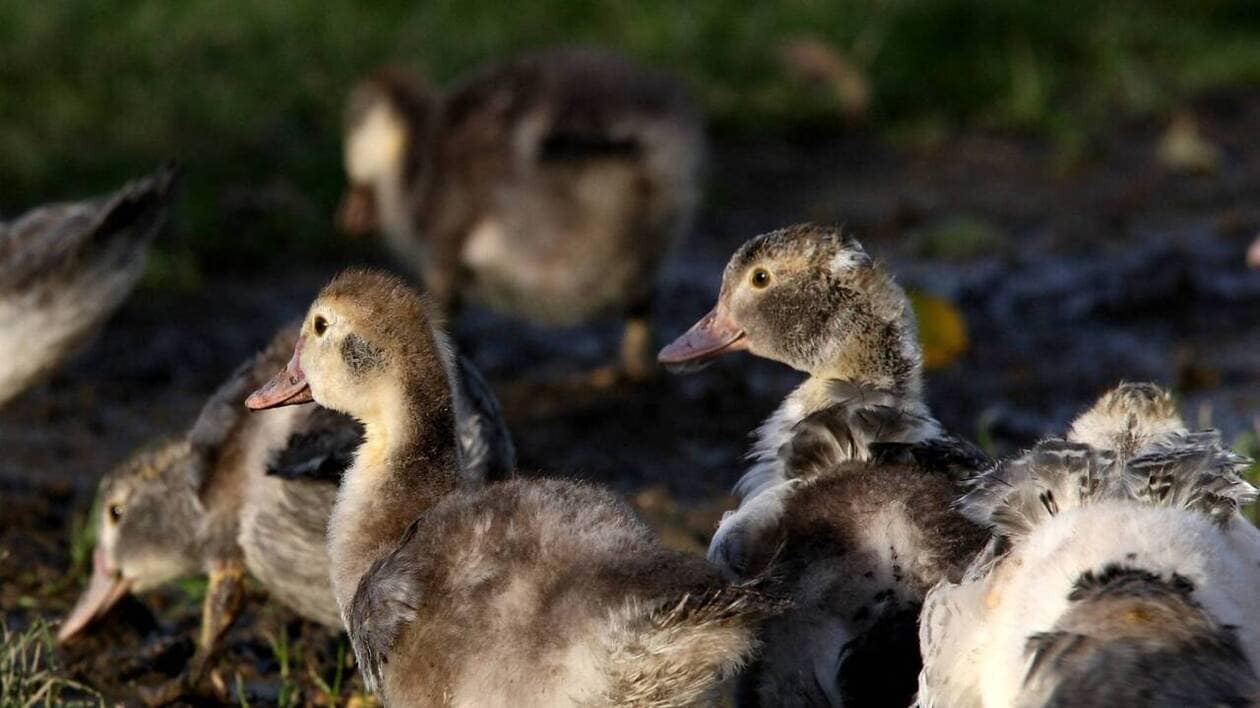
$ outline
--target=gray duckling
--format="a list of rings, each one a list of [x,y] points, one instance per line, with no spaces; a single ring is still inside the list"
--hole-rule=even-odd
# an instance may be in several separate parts
[[[1051,439],[981,475],[961,504],[967,515],[991,528],[992,542],[959,582],[944,582],[930,593],[923,611],[921,640],[924,659],[918,702],[919,706],[1244,706],[1260,701],[1260,594],[1260,533],[1238,510],[1255,498],[1255,489],[1238,475],[1250,462],[1226,449],[1215,431],[1187,432],[1167,393],[1150,384],[1126,384],[1108,393],[1072,425],[1071,440]]]
[[[93,573],[89,585],[57,633],[60,642],[72,639],[129,592],[142,592],[181,577],[205,573],[209,578],[196,654],[182,677],[147,696],[153,702],[172,700],[200,679],[220,639],[239,611],[244,573],[254,576],[272,598],[309,620],[339,630],[343,623],[330,587],[326,531],[339,480],[361,440],[362,427],[348,417],[311,404],[249,416],[243,400],[285,362],[297,338],[297,325],[283,328],[264,351],[243,365],[213,394],[188,432],[141,450],[102,479],[98,496],[101,509]],[[457,444],[463,478],[479,481],[506,477],[515,465],[514,451],[494,398],[470,363],[454,359],[452,373],[457,384]]]
[[[603,316],[626,317],[619,373],[638,379],[652,375],[650,328],[651,305],[659,267],[691,225],[705,143],[700,113],[682,86],[671,78],[611,53],[590,49],[556,49],[529,54],[479,70],[443,93],[399,68],[381,70],[362,81],[349,97],[345,133],[345,167],[350,182],[337,219],[343,229],[358,234],[380,229],[397,255],[417,271],[442,310],[454,310],[463,299],[542,325],[572,325]]]
[[[854,239],[833,228],[802,224],[755,237],[738,249],[727,265],[715,308],[659,354],[661,363],[675,370],[690,370],[728,353],[741,350],[785,364],[810,375],[756,431],[749,468],[735,488],[740,506],[724,517],[709,548],[709,558],[732,578],[766,577],[770,591],[792,598],[792,609],[766,622],[763,654],[745,676],[741,702],[748,705],[908,705],[914,693],[920,664],[917,642],[917,615],[925,594],[940,579],[958,579],[986,538],[982,530],[954,509],[963,480],[992,464],[977,448],[943,431],[922,398],[921,353],[913,312],[902,288]]]
[[[148,176],[129,183],[111,195],[84,201],[52,204],[36,208],[11,221],[0,222],[0,344],[8,354],[0,360],[0,406],[48,376],[85,343],[126,298],[143,273],[149,245],[160,230],[175,192],[177,170],[166,166]]]
[[[402,325],[432,318],[425,299],[399,279],[379,272],[350,270],[335,278],[312,303],[290,362],[246,403],[261,410],[310,399],[363,421],[366,435],[343,479],[328,531],[333,588],[362,672],[371,688],[392,705],[667,706],[702,704],[754,654],[757,622],[776,605],[755,589],[727,584],[703,559],[666,549],[618,497],[593,485],[554,479],[515,479],[488,484],[469,482],[460,475],[451,433],[454,422],[447,360],[452,350],[439,328]]]

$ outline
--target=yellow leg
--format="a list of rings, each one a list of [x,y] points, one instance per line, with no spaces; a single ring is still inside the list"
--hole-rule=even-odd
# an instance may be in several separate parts
[[[646,316],[635,316],[627,319],[621,345],[621,367],[627,379],[634,381],[643,381],[651,379],[657,372],[657,368],[652,343],[650,318]]]
[[[160,705],[174,701],[192,691],[201,681],[221,638],[237,617],[243,595],[244,569],[238,561],[223,561],[215,564],[210,570],[208,588],[203,602],[201,626],[195,653],[180,676],[154,689],[144,691],[142,696],[147,705]]]

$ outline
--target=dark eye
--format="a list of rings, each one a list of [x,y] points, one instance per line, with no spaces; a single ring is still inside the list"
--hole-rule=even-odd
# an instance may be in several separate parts
[[[328,327],[328,323],[326,319],[321,316],[315,316],[313,323],[313,328],[316,335],[321,336],[325,333]]]
[[[770,272],[763,268],[757,268],[752,273],[750,280],[753,287],[760,289],[768,286],[771,278]]]
[[[109,505],[108,511],[111,522],[118,523],[122,516],[122,506],[118,504]]]

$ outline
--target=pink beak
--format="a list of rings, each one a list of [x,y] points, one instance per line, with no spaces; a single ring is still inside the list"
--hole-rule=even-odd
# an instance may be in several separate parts
[[[261,410],[309,402],[313,400],[310,389],[300,364],[300,356],[303,340],[299,338],[295,351],[287,365],[270,380],[246,399],[245,406],[252,410]]]
[[[1249,248],[1247,254],[1247,262],[1250,267],[1260,269],[1260,237],[1258,237]]]
[[[101,549],[97,548],[93,557],[93,572],[87,587],[63,623],[57,634],[57,642],[65,642],[77,635],[94,621],[105,615],[130,589],[130,583],[122,578],[115,572],[109,571]]]
[[[714,359],[729,352],[747,350],[745,334],[726,313],[720,302],[716,307],[676,340],[662,349],[658,355],[658,361],[671,371],[678,373],[696,370],[704,367]]]

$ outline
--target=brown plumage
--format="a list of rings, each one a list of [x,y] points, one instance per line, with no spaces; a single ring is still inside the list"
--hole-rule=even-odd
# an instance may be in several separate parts
[[[451,436],[452,414],[446,362],[452,354],[443,334],[432,325],[423,299],[395,277],[354,270],[337,277],[312,304],[290,364],[248,401],[259,409],[313,396],[318,403],[352,414],[365,424],[365,440],[343,482],[328,534],[333,586],[364,676],[388,702],[401,705],[496,704],[531,706],[602,704],[666,706],[701,703],[753,654],[756,622],[776,605],[751,588],[728,585],[703,560],[665,549],[617,497],[592,485],[556,480],[514,480],[486,485],[459,478]],[[374,352],[372,367],[351,366],[344,343],[352,337]]]
[[[651,373],[647,323],[659,265],[689,227],[696,202],[703,143],[700,115],[679,82],[614,54],[590,49],[557,49],[530,54],[477,71],[442,94],[422,79],[396,68],[382,70],[360,82],[347,103],[345,159],[350,185],[339,216],[343,228],[357,232],[380,229],[395,252],[420,274],[441,308],[452,309],[464,298],[542,324],[570,324],[609,314],[628,317],[626,371],[637,376]]]

